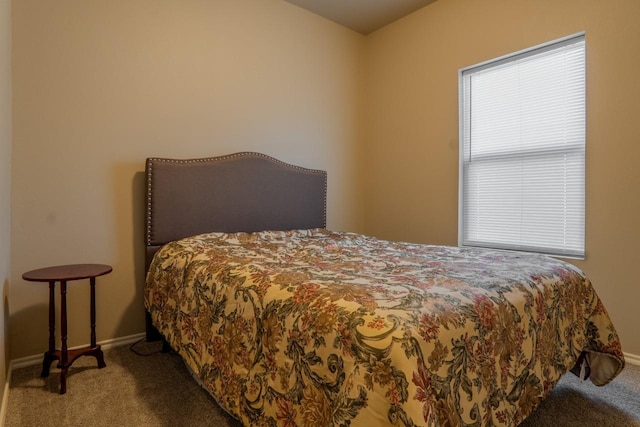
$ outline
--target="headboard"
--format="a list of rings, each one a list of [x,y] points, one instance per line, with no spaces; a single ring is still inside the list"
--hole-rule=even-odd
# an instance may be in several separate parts
[[[280,230],[326,228],[326,193],[327,175],[325,171],[309,169],[288,164],[263,154],[252,152],[242,152],[223,156],[188,160],[157,158],[147,158],[146,163],[146,185],[147,191],[145,244],[147,269],[156,251],[165,243],[198,234],[209,232],[251,232],[265,230]]]

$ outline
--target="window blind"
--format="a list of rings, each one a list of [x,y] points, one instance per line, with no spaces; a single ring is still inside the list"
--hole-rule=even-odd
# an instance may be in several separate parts
[[[522,250],[577,257],[584,257],[585,211],[585,47],[584,34],[461,71],[461,185],[460,240],[463,245]]]

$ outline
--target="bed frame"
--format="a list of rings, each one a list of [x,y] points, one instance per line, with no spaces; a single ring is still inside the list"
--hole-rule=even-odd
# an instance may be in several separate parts
[[[207,232],[252,232],[266,230],[282,230],[321,228],[326,228],[326,198],[327,176],[325,171],[309,169],[285,163],[263,154],[252,152],[241,152],[224,156],[196,159],[147,158],[146,163],[146,193],[145,272],[147,271],[155,253],[168,242]],[[147,340],[162,339],[161,335],[152,326],[147,312]]]

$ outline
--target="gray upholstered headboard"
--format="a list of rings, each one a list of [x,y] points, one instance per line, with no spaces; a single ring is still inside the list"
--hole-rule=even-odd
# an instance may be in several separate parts
[[[242,152],[224,156],[189,160],[154,158],[146,159],[147,204],[146,209],[146,263],[147,269],[154,253],[165,243],[190,236],[208,232],[226,232],[326,228],[326,190],[327,176],[325,171],[308,169],[288,164],[260,153]]]

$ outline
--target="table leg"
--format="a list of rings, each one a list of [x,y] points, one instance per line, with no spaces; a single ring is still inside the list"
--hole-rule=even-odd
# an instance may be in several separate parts
[[[67,329],[67,320],[66,297],[66,281],[61,281],[61,329],[61,343],[62,341],[60,366],[61,370],[61,381],[60,394],[66,394],[66,378],[68,366]]]
[[[55,281],[50,281],[49,284],[49,344],[48,351],[44,355],[43,366],[41,374],[41,377],[48,377],[50,370],[50,364],[55,360],[57,360],[57,356],[55,356]]]
[[[96,347],[96,335],[95,330],[96,322],[95,293],[95,278],[91,276],[90,281],[90,310],[91,332],[91,347],[94,348]]]
[[[90,354],[94,355],[98,363],[98,368],[102,368],[106,367],[104,360],[103,352],[96,342],[96,335],[95,331],[96,321],[95,294],[95,290],[96,278],[91,276],[90,281],[90,310],[91,332],[91,341],[90,345],[92,350]]]

